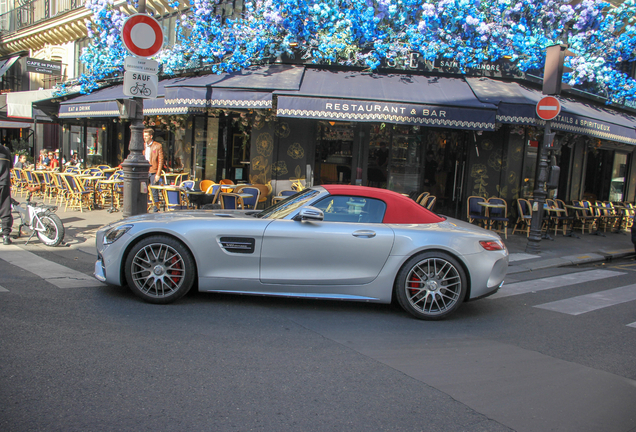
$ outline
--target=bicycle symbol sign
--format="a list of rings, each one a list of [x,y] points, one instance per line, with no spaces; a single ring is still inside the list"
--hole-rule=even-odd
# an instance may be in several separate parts
[[[126,71],[124,74],[123,93],[128,96],[146,98],[156,98],[157,96],[158,77],[154,74],[147,74],[136,72],[132,72]]]

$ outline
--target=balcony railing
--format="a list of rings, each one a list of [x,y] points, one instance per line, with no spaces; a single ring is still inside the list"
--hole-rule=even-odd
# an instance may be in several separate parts
[[[8,33],[13,33],[40,22],[49,19],[66,12],[83,6],[86,0],[36,0],[26,2],[12,10],[0,15],[0,32],[5,35]]]

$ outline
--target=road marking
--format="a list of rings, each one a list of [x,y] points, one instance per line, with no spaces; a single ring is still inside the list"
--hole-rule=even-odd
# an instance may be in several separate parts
[[[105,286],[103,284],[92,277],[85,274],[48,260],[30,252],[24,250],[17,246],[4,246],[0,252],[0,259],[30,272],[38,276],[59,288],[71,288],[92,287]]]
[[[626,286],[571,298],[535,306],[534,307],[553,311],[571,315],[578,315],[623,303],[636,300],[636,284]]]
[[[9,292],[9,290],[8,290],[2,286],[0,284],[0,292]]]
[[[626,325],[630,327],[636,328],[636,322],[633,323]]]
[[[587,282],[595,280],[603,279],[614,276],[624,275],[625,273],[607,270],[592,270],[581,272],[551,277],[521,282],[508,285],[504,285],[498,292],[487,298],[493,299],[517,295],[539,291]]]

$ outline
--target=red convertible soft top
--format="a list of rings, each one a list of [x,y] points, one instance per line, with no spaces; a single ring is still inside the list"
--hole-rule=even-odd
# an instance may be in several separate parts
[[[332,195],[344,195],[374,198],[383,201],[387,206],[383,221],[383,223],[392,224],[419,224],[438,223],[444,221],[445,219],[435,214],[418,204],[413,200],[405,196],[395,192],[384,189],[363,186],[341,185],[320,185],[324,188]]]

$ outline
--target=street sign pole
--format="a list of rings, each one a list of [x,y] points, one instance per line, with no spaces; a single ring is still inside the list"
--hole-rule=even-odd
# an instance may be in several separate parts
[[[537,156],[538,160],[537,178],[535,182],[535,189],[533,193],[532,216],[531,226],[526,248],[526,253],[532,254],[536,254],[540,253],[540,248],[541,234],[543,222],[544,205],[547,194],[545,187],[548,175],[548,152],[554,136],[551,132],[551,121],[547,120],[545,125],[543,142],[538,148],[538,152]]]
[[[144,154],[143,127],[143,115],[144,99],[139,97],[132,97],[133,102],[136,106],[135,115],[131,120],[130,131],[131,129],[131,137],[129,145],[129,154],[126,160],[122,163],[122,167],[124,175],[123,214],[124,217],[147,213],[147,206],[150,164],[145,158]],[[139,0],[138,7],[138,13],[145,13],[146,5],[146,0]]]

